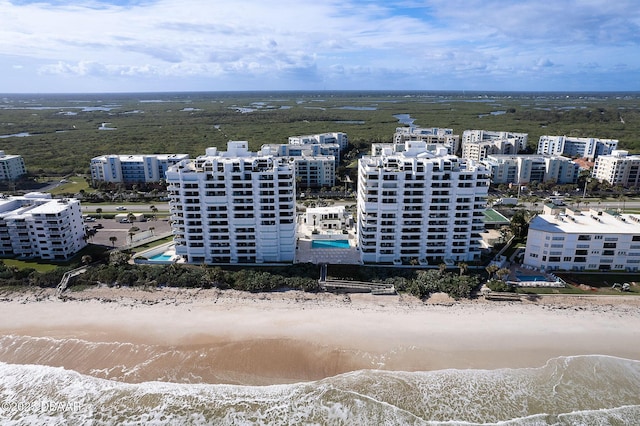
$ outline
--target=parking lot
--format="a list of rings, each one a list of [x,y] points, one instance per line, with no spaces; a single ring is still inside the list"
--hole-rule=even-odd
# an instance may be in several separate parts
[[[140,228],[138,232],[148,230],[152,227],[154,235],[160,235],[170,233],[171,229],[167,219],[155,220],[149,220],[145,222],[121,223],[114,219],[94,219],[96,221],[84,222],[88,229],[96,229],[95,235],[91,236],[88,241],[89,243],[107,246],[123,247],[128,245],[128,236],[129,230],[133,227]],[[114,244],[110,241],[111,236],[117,238]]]

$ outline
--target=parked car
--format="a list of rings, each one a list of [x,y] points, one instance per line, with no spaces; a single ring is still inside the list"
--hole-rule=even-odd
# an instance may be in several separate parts
[[[93,229],[102,229],[103,227],[103,225],[99,223],[95,225],[93,225]]]
[[[125,218],[120,220],[119,219],[119,223],[131,223],[129,219]]]

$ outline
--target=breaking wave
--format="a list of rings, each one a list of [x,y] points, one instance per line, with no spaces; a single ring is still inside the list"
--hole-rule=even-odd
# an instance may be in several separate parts
[[[314,381],[280,385],[252,386],[162,382],[127,383],[90,376],[62,368],[41,365],[0,363],[0,417],[4,424],[83,424],[110,425],[147,423],[154,424],[397,424],[436,425],[444,424],[565,425],[639,424],[640,418],[638,391],[640,387],[640,362],[607,356],[591,355],[555,358],[538,368],[483,370],[445,370],[429,372],[403,372],[372,370],[359,370]]]

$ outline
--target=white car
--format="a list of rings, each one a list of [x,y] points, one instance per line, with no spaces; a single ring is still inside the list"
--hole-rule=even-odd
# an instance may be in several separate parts
[[[123,206],[120,206],[116,207],[117,212],[118,211],[122,211],[127,210],[127,208]]]

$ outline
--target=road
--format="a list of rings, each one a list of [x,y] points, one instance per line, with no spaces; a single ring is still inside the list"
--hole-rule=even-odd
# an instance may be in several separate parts
[[[106,204],[81,203],[83,212],[88,214],[95,213],[97,208],[101,208],[103,213],[119,213],[123,212],[146,213],[151,213],[150,206],[155,206],[161,214],[169,211],[169,207],[168,203],[164,202],[162,203],[145,203],[129,204],[125,203],[115,204]],[[127,209],[120,211],[116,207],[123,206]]]

